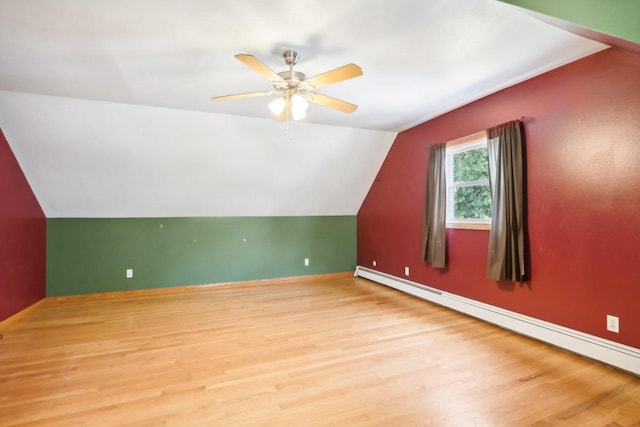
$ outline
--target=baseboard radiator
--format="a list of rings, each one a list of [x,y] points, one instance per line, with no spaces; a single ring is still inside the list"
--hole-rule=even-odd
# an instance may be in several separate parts
[[[411,281],[357,265],[354,276],[365,278],[380,284],[388,286],[414,296],[463,313],[526,336],[533,338],[610,365],[640,376],[640,349],[618,343],[511,311],[425,286]]]

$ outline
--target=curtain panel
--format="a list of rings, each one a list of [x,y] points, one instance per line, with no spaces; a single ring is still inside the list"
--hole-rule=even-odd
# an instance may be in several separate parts
[[[438,144],[430,147],[427,177],[427,188],[425,222],[422,259],[436,268],[444,268],[446,264],[446,176],[445,172],[446,152],[446,144]]]
[[[493,208],[493,212],[489,242],[487,270],[487,277],[491,279],[525,282],[527,273],[525,263],[527,249],[525,245],[525,219],[524,204],[525,200],[523,147],[524,143],[524,134],[521,121],[513,121],[495,127],[488,130],[488,140],[489,174]]]

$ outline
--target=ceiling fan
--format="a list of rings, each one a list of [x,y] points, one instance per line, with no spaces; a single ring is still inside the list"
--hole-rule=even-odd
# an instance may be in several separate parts
[[[298,52],[291,50],[286,50],[283,54],[285,63],[289,66],[289,70],[276,73],[253,55],[243,54],[234,55],[237,59],[271,81],[275,90],[270,91],[250,92],[223,96],[211,97],[215,101],[221,101],[252,97],[281,95],[269,104],[270,109],[276,117],[276,121],[300,120],[306,116],[306,110],[310,102],[334,109],[346,113],[352,113],[357,109],[357,105],[335,98],[315,92],[315,89],[364,75],[362,69],[353,63],[308,78],[304,73],[293,70],[299,59]]]

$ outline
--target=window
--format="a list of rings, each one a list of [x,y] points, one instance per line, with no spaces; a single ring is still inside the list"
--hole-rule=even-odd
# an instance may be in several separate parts
[[[490,229],[492,209],[491,195],[489,183],[488,156],[486,133],[482,133],[447,143],[446,154],[447,208],[447,228]]]

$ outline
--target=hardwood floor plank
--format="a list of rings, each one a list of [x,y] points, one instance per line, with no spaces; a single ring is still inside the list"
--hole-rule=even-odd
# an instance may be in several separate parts
[[[607,425],[630,426],[640,424],[640,378],[501,329],[365,280],[341,276],[310,280],[284,280],[144,292],[107,294],[47,299],[10,322],[0,324],[4,337],[0,342],[0,426],[228,425],[383,426],[428,425],[442,426],[469,425],[504,426]]]

